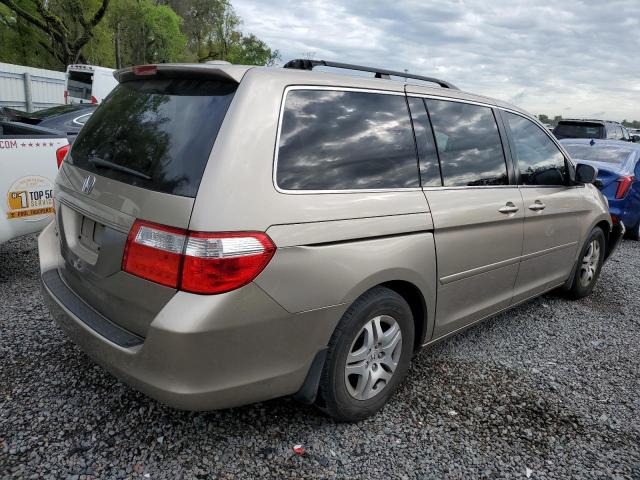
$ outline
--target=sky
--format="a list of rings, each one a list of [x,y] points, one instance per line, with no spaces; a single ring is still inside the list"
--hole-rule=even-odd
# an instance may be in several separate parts
[[[233,5],[243,21],[243,31],[255,34],[272,48],[279,50],[283,61],[295,58],[312,58],[375,66],[444,78],[464,90],[505,100],[536,114],[561,115],[566,118],[600,118],[614,120],[640,120],[640,0],[402,0],[388,1],[366,0],[268,0],[234,0]]]

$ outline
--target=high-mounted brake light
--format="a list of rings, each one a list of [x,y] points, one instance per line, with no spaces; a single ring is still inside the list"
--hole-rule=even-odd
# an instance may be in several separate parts
[[[136,75],[142,76],[147,75],[155,75],[157,72],[157,66],[155,65],[138,65],[140,66],[135,66],[132,68],[132,72]]]
[[[234,290],[251,282],[265,267],[274,255],[276,247],[266,234],[258,232],[234,232],[214,233],[192,232],[137,220],[129,233],[122,266],[124,271],[158,283],[185,291],[202,294],[217,294]]]
[[[60,168],[62,163],[66,157],[70,149],[70,145],[66,145],[62,147],[61,147],[56,150],[56,157],[58,169]]]
[[[617,179],[618,185],[615,196],[616,199],[621,199],[625,197],[634,181],[635,180],[633,176],[624,176]]]

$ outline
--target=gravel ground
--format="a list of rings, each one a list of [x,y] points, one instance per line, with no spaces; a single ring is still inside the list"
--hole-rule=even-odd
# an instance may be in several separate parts
[[[549,294],[475,327],[418,355],[402,388],[379,416],[357,424],[337,424],[313,409],[286,398],[232,410],[202,414],[170,410],[117,381],[70,343],[50,319],[39,294],[36,237],[28,237],[0,246],[0,478],[376,478],[640,478],[640,382],[638,378],[640,333],[639,292],[640,242],[625,242],[616,257],[606,266],[594,295],[579,302],[571,302]],[[294,444],[303,444],[307,451],[300,457],[292,452]]]

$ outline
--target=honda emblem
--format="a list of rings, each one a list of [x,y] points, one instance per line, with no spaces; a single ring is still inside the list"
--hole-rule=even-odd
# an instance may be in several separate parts
[[[90,194],[92,190],[96,181],[95,177],[91,175],[88,175],[83,182],[82,187],[82,192],[86,194]]]

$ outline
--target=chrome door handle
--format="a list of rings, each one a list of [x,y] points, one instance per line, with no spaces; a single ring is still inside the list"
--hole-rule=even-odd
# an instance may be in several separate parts
[[[529,205],[529,207],[528,208],[533,211],[540,211],[545,209],[546,207],[546,205],[542,202],[540,200],[536,200],[533,204]]]
[[[517,212],[520,209],[512,202],[507,202],[506,205],[498,209],[499,212],[504,214],[508,214]]]

